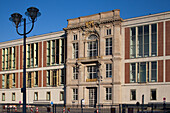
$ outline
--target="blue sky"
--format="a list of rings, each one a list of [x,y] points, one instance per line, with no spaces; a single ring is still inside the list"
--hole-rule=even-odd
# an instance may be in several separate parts
[[[31,33],[27,35],[27,37],[53,32],[60,31],[64,28],[67,27],[67,19],[76,18],[81,16],[85,16],[108,11],[116,9],[120,9],[120,14],[123,19],[140,16],[157,13],[161,12],[170,11],[170,0],[0,0],[0,42],[1,42],[18,39],[22,38],[22,36],[19,36],[16,32],[14,25],[9,20],[9,18],[11,14],[17,12],[23,15],[23,17],[27,18],[25,15],[27,8],[32,7],[37,7],[40,11],[42,15],[39,17],[32,32]],[[23,28],[21,26],[18,31],[23,32]],[[30,25],[31,24],[27,24],[27,28],[29,31]],[[28,18],[27,21],[28,22]]]

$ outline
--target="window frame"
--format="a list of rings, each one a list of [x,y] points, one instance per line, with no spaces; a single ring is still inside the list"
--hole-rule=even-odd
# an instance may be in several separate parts
[[[12,94],[12,101],[15,101],[16,100],[16,96],[14,92]]]
[[[110,63],[106,64],[106,78],[112,78],[112,65],[113,64]],[[111,75],[110,76],[110,74],[111,74]]]
[[[73,100],[76,101],[78,100],[78,88],[73,88]]]
[[[60,91],[60,101],[64,101],[64,91]]]
[[[131,89],[130,92],[130,101],[136,101],[136,89]],[[133,94],[133,93],[135,92],[135,98]]]
[[[34,101],[38,101],[38,92],[34,92]],[[37,99],[36,97],[37,95]]]
[[[51,92],[49,91],[47,92],[46,93],[46,99],[47,101],[51,101]]]
[[[150,100],[154,101],[157,100],[157,89],[151,89],[150,92]],[[153,92],[151,91],[155,91],[155,98],[153,98]]]
[[[105,41],[106,42],[105,45],[105,55],[112,55],[112,37],[110,38],[106,38]]]
[[[130,58],[142,58],[149,57],[158,56],[158,24],[156,23],[152,23],[154,24],[148,24],[140,26],[132,27],[130,29]],[[140,49],[141,51],[143,53],[140,53]],[[146,52],[146,51],[148,51],[147,55]],[[154,30],[154,31],[152,30],[153,28]],[[134,41],[131,40],[134,39]],[[141,44],[138,43],[141,42]],[[146,30],[148,29],[149,31]],[[149,27],[146,27],[147,26]],[[142,40],[139,40],[140,39]]]
[[[112,87],[107,87],[106,90],[106,98],[105,98],[107,101],[112,100]]]
[[[2,93],[2,101],[5,101],[5,93]]]

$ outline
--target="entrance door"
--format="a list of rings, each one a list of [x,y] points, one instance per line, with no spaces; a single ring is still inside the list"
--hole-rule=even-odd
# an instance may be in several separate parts
[[[89,88],[89,107],[96,107],[97,99],[97,88]]]

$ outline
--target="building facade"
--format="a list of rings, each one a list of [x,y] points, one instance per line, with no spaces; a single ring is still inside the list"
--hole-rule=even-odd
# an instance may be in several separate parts
[[[51,101],[55,104],[80,105],[82,101],[84,105],[91,107],[95,107],[100,104],[105,105],[134,104],[141,101],[143,96],[144,104],[153,103],[158,103],[163,101],[165,97],[167,102],[170,102],[169,88],[170,84],[169,70],[170,66],[170,32],[169,34],[170,26],[170,12],[166,12],[127,19],[123,20],[120,16],[120,10],[115,10],[77,18],[72,19],[68,19],[68,25],[63,31],[40,35],[27,38],[27,59],[26,63],[27,69],[27,103],[50,103]],[[23,52],[22,39],[0,43],[0,98],[0,103],[17,103],[22,102],[22,93],[21,93],[23,74]]]
[[[29,37],[27,38],[26,51],[26,76],[27,98],[27,103],[29,104],[40,103],[51,103],[52,100],[54,104],[64,104],[64,92],[65,86],[64,88],[65,80],[65,58],[66,47],[65,45],[66,41],[65,32],[61,31],[62,32],[56,32],[37,36]],[[0,82],[0,91],[1,103],[18,103],[22,102],[22,96],[21,89],[23,86],[23,48],[22,39],[11,41],[1,43],[0,46]]]
[[[121,97],[121,83],[120,79],[121,75],[120,68],[121,70],[121,62],[122,58],[121,49],[121,24],[122,20],[119,14],[119,10],[115,10],[111,11],[97,14],[68,20],[68,26],[64,29],[67,33],[67,60],[66,67],[67,65],[66,74],[66,105],[81,105],[82,98],[84,100],[84,104],[89,106],[94,107],[100,103],[107,105],[116,104],[120,103]]]

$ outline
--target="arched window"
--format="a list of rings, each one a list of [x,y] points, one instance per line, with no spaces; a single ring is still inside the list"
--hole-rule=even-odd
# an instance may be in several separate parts
[[[86,43],[88,43],[88,45],[87,51],[88,57],[98,56],[98,40],[94,40],[98,38],[97,36],[93,34],[92,36],[91,34],[89,38],[88,36],[88,40],[93,40]]]

